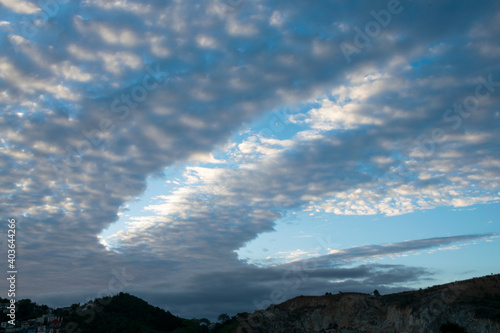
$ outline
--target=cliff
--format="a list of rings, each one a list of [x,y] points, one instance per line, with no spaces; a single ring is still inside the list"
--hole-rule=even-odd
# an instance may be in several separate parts
[[[311,333],[315,332],[330,333],[419,333],[440,332],[440,327],[447,322],[458,325],[470,333],[493,333],[500,332],[500,275],[492,275],[433,287],[422,290],[379,296],[357,293],[345,293],[321,296],[301,296],[250,314],[241,315],[236,318],[238,325],[232,332],[243,333],[252,332],[265,333]]]

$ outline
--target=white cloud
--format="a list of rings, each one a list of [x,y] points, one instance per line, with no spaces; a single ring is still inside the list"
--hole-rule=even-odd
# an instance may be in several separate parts
[[[40,11],[40,8],[32,3],[33,2],[22,0],[0,0],[0,3],[4,6],[17,13],[22,14],[32,14],[36,13]]]

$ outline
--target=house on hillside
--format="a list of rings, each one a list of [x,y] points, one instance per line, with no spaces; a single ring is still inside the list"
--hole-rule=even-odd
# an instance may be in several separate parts
[[[45,314],[40,317],[37,317],[36,319],[36,323],[42,325],[50,322],[54,320],[55,319],[55,315],[53,314]]]

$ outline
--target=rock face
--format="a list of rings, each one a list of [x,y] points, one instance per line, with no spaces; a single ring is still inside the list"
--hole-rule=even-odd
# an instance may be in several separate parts
[[[379,296],[356,293],[345,293],[327,296],[301,296],[239,318],[239,327],[232,332],[245,333],[255,332],[262,333],[311,333],[315,332],[330,333],[423,333],[438,332],[443,323],[450,322],[464,327],[468,333],[500,333],[500,274],[437,286],[422,290]]]

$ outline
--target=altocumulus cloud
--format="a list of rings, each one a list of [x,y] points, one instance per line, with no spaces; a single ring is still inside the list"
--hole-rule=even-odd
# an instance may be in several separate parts
[[[394,215],[442,206],[461,207],[500,200],[499,123],[500,70],[498,62],[500,31],[498,2],[485,0],[480,6],[463,1],[428,3],[401,1],[402,11],[347,62],[339,44],[352,42],[358,28],[375,19],[369,13],[387,8],[387,1],[358,2],[318,1],[313,4],[298,1],[186,2],[99,1],[60,2],[49,8],[40,2],[1,0],[0,96],[2,215],[20,219],[19,255],[24,267],[18,290],[39,300],[55,300],[60,294],[73,295],[72,301],[96,296],[123,267],[134,278],[127,289],[187,315],[213,315],[230,307],[247,310],[255,299],[262,303],[281,284],[286,267],[258,268],[239,261],[235,251],[262,232],[271,231],[284,210],[297,209],[355,215],[378,214]],[[365,265],[354,268],[335,267],[348,260],[433,247],[487,236],[473,235],[454,238],[426,240],[355,249],[317,259],[328,263],[316,269],[294,289],[283,291],[282,296],[326,290],[336,278],[354,287],[365,281],[376,287],[383,275],[390,289],[401,283],[428,278],[432,272],[417,267]],[[96,236],[118,219],[118,209],[145,190],[146,179],[170,166],[213,151],[223,146],[232,166],[186,168],[186,185],[160,199],[164,201],[148,208],[155,213],[110,237],[110,250]],[[231,142],[232,135],[248,123],[285,105],[289,110],[282,122],[300,129],[286,140],[252,132],[243,142]]]

